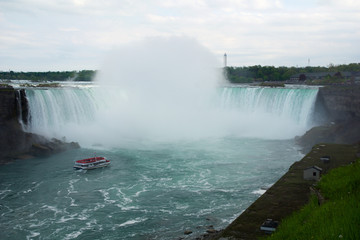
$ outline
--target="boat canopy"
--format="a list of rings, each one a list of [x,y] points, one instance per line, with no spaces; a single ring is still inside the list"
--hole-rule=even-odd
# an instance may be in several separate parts
[[[83,159],[81,160],[77,160],[76,163],[86,163],[84,164],[88,163],[92,163],[100,161],[106,161],[106,158],[104,157],[94,157],[92,158]]]

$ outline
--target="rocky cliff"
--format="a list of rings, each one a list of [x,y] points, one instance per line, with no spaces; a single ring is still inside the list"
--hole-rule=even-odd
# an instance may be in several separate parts
[[[12,87],[8,86],[4,86],[0,88],[0,124],[2,124],[16,118],[16,111],[17,109],[16,104],[16,100],[15,91]]]
[[[303,147],[303,152],[306,153],[310,151],[313,145],[320,143],[354,144],[355,143],[360,142],[360,85],[330,85],[332,86],[321,87],[319,91],[315,111],[315,116],[322,124],[311,129],[302,136],[296,139],[299,145]]]
[[[23,158],[30,158],[34,156],[44,156],[71,148],[77,148],[80,146],[76,143],[68,143],[55,139],[48,139],[42,136],[24,131],[20,123],[26,124],[28,120],[28,106],[24,90],[17,90],[9,86],[0,86],[0,164],[5,163],[14,159]]]
[[[328,117],[333,121],[345,121],[349,120],[360,119],[360,85],[332,85],[324,87],[319,89],[318,99],[324,106],[328,114]]]

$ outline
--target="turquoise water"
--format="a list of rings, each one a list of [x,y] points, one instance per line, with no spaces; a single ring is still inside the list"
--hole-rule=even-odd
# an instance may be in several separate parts
[[[196,141],[187,141],[165,144],[146,143],[140,144],[135,148],[118,148],[109,150],[91,149],[79,149],[62,153],[46,158],[19,160],[0,168],[0,239],[175,239],[186,236],[182,233],[187,229],[194,232],[188,238],[204,233],[207,226],[212,225],[217,229],[224,228],[228,224],[258,197],[262,188],[268,187],[284,173],[293,162],[301,158],[292,140],[271,140],[226,138]],[[107,168],[81,172],[71,169],[75,160],[87,157],[95,151],[98,156],[106,156],[112,160],[111,166]]]
[[[302,157],[292,138],[303,133],[313,125],[312,118],[313,109],[318,89],[298,87],[276,88],[242,87],[225,87],[218,89],[217,95],[193,94],[197,91],[175,93],[174,89],[163,89],[157,86],[155,93],[143,88],[140,92],[117,87],[103,88],[95,86],[67,86],[63,88],[44,89],[32,88],[26,90],[29,103],[31,118],[26,130],[47,136],[79,142],[82,148],[54,155],[50,157],[16,161],[0,167],[0,239],[177,239],[181,237],[190,239],[205,233],[208,226],[213,225],[215,229],[224,228],[269,187],[286,172],[290,165]],[[91,157],[95,155],[108,157],[112,161],[110,167],[89,171],[77,172],[72,169],[75,160]],[[194,232],[190,236],[183,235],[186,229]]]

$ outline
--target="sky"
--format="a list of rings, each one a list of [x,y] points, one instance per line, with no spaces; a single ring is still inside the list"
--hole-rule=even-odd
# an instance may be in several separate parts
[[[55,71],[93,69],[100,69],[104,58],[118,47],[137,41],[155,37],[169,37],[176,36],[194,39],[211,51],[222,64],[224,53],[227,53],[227,66],[247,66],[258,65],[281,66],[323,66],[354,63],[360,62],[360,1],[355,0],[202,0],[29,0],[0,0],[0,71]]]

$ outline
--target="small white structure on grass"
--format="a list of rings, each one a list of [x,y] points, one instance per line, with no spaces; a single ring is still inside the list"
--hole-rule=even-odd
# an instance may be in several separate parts
[[[310,167],[304,170],[304,179],[307,180],[319,180],[322,172],[322,169],[320,167],[316,166],[311,166],[313,167]]]
[[[329,163],[330,161],[330,156],[323,156],[319,158],[321,159],[320,160],[324,163]]]

